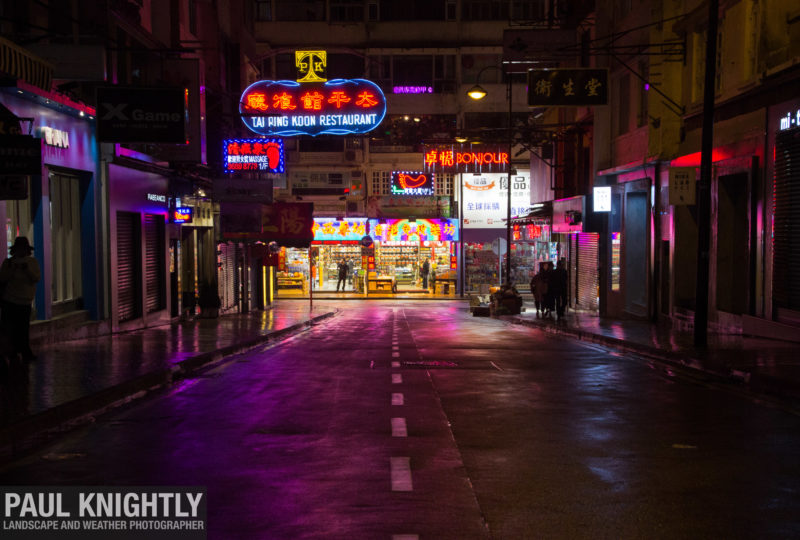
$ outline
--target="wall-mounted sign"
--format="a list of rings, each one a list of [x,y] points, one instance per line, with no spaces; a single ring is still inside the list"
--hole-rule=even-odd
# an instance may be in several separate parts
[[[429,86],[394,86],[392,90],[394,94],[416,94],[433,93],[433,88]]]
[[[399,171],[392,171],[390,190],[392,195],[431,196],[435,195],[435,177],[434,173]]]
[[[571,68],[567,69],[528,69],[528,106],[579,106],[606,105],[608,101],[608,70],[592,68]]]
[[[28,191],[27,176],[19,175],[0,175],[0,200],[24,200],[28,198]]]
[[[228,173],[248,171],[256,171],[282,174],[285,168],[283,140],[274,138],[263,138],[259,139],[223,139],[224,172]]]
[[[796,111],[792,112],[787,112],[786,115],[780,118],[779,130],[781,131],[791,129],[796,127],[800,127],[800,108]]]
[[[674,205],[692,205],[696,204],[696,169],[693,167],[671,167],[669,170],[669,204]]]
[[[227,239],[241,239],[260,240],[264,242],[275,242],[284,247],[309,247],[313,238],[313,203],[276,203],[267,205],[247,203],[221,203],[220,208],[220,220],[223,237]]]
[[[611,212],[611,186],[595,186],[593,189],[593,208],[594,212]]]
[[[173,223],[179,223],[183,224],[192,222],[193,214],[193,207],[176,207],[173,212],[172,219]]]
[[[341,135],[366,133],[376,128],[384,118],[386,110],[385,95],[375,83],[362,79],[337,79],[324,82],[300,83],[292,81],[259,81],[249,86],[242,95],[239,107],[240,114],[245,125],[252,131],[260,135],[275,136],[319,135],[324,134]]]
[[[43,126],[37,129],[45,145],[61,148],[69,148],[69,132],[46,126]]]
[[[456,173],[478,173],[501,172],[508,170],[508,151],[483,145],[453,145],[449,146],[427,147],[424,154],[424,168],[425,172]]]
[[[186,91],[181,88],[108,87],[99,87],[97,91],[97,140],[102,142],[151,143],[163,143],[186,144]]]
[[[478,175],[472,174],[463,175],[463,206],[464,228],[505,228],[508,211],[508,174],[491,173]],[[526,215],[531,204],[530,199],[530,183],[529,172],[523,171],[511,176],[512,184],[512,201],[511,216]]]
[[[7,175],[40,175],[42,172],[42,164],[41,160],[42,148],[42,143],[41,139],[25,135],[0,135],[0,174]]]
[[[297,82],[323,82],[327,81],[326,75],[327,59],[327,55],[326,51],[312,50],[303,50],[299,51],[295,51],[295,63],[298,70]]]
[[[458,241],[458,220],[440,219],[417,219],[413,221],[407,219],[387,220],[383,223],[376,219],[369,220],[370,228],[370,235],[375,241],[386,242],[409,241],[415,242],[432,241]]]
[[[334,240],[343,241],[361,241],[366,234],[367,218],[339,220],[332,218],[314,218],[313,230],[314,234],[314,241],[330,241]]]

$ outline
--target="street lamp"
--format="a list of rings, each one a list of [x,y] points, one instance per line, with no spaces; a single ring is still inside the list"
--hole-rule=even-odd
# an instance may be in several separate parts
[[[512,186],[511,177],[512,173],[511,158],[513,150],[513,128],[512,105],[512,91],[511,74],[506,72],[507,86],[508,116],[507,137],[508,135],[508,158],[507,201],[506,236],[507,244],[507,262],[505,270],[505,280],[506,284],[511,285],[511,230]],[[488,69],[492,68],[502,71],[498,66],[491,65],[483,68],[479,71],[476,80],[476,84],[466,93],[470,98],[477,101],[485,97],[487,93],[479,84],[481,75]]]

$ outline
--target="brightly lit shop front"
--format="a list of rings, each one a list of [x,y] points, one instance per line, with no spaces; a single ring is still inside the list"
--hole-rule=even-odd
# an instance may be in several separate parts
[[[367,267],[366,281],[367,293],[426,293],[444,295],[455,295],[457,272],[457,247],[459,236],[458,221],[449,219],[369,219],[369,234],[374,242],[374,251],[373,260],[366,259]],[[425,274],[426,261],[428,270]]]

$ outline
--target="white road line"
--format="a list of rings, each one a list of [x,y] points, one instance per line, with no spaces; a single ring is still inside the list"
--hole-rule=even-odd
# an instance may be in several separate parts
[[[400,534],[396,535],[392,535],[392,540],[419,540],[419,535],[413,534]]]
[[[392,393],[391,404],[394,406],[403,406],[404,404],[404,394],[402,393]]]
[[[394,368],[400,368],[400,362],[398,361],[392,361],[391,363],[391,367]]]
[[[392,383],[395,384],[402,384],[403,381],[402,376],[401,374],[392,374]]]
[[[496,364],[492,361],[490,361],[491,365],[496,369],[500,371],[505,371],[501,368]]]
[[[400,353],[396,351],[395,351],[393,352],[392,353],[392,357],[397,358],[400,356]]]
[[[391,483],[392,491],[413,491],[413,489],[409,457],[390,457]]]
[[[401,417],[397,417],[395,418],[391,418],[392,436],[395,437],[406,437],[408,436],[406,419]]]

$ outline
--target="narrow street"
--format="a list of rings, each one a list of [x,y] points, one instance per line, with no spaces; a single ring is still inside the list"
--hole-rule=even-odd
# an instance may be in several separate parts
[[[454,539],[587,538],[784,538],[800,536],[800,417],[723,390],[706,387],[640,359],[493,319],[471,317],[462,302],[386,301],[330,301],[340,314],[285,341],[253,350],[160,394],[110,414],[0,471],[0,483],[7,485],[74,485],[205,486],[208,491],[209,538],[404,538]]]

